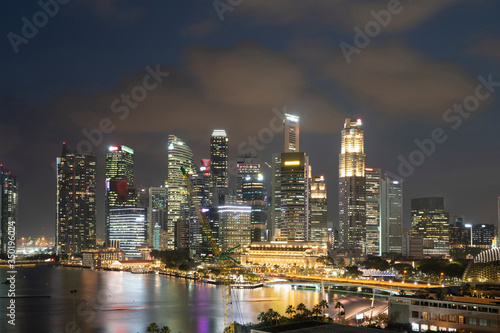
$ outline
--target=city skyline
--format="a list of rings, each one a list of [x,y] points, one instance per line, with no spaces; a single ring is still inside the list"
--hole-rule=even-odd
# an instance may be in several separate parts
[[[497,2],[488,1],[480,5],[470,1],[436,4],[404,3],[404,10],[347,61],[340,44],[356,45],[356,28],[374,20],[369,11],[385,10],[387,3],[368,4],[320,3],[316,9],[305,8],[295,1],[281,8],[260,3],[253,6],[244,3],[225,13],[222,22],[210,3],[186,4],[133,4],[127,2],[116,11],[100,7],[94,2],[61,6],[58,14],[27,43],[20,44],[15,53],[8,38],[2,38],[2,69],[6,79],[1,82],[2,117],[0,137],[0,162],[17,176],[19,187],[18,236],[54,236],[56,190],[55,186],[56,160],[63,140],[75,148],[89,148],[97,155],[97,233],[104,235],[104,158],[108,146],[125,145],[135,150],[135,186],[143,188],[163,185],[166,177],[168,135],[176,135],[192,149],[196,161],[209,156],[209,138],[214,129],[225,129],[230,140],[229,165],[236,160],[238,149],[255,152],[261,159],[269,191],[272,177],[265,163],[272,164],[272,154],[283,151],[283,136],[276,126],[282,123],[276,114],[285,112],[301,117],[300,149],[309,155],[314,175],[324,175],[328,191],[328,217],[332,223],[338,215],[337,170],[340,148],[340,132],[344,118],[362,119],[365,136],[366,165],[397,175],[404,171],[404,227],[408,228],[411,217],[409,207],[411,198],[443,196],[449,213],[465,215],[466,221],[478,224],[497,224],[497,201],[500,185],[495,173],[500,157],[497,153],[499,110],[499,71]],[[22,4],[7,2],[2,26],[5,37],[10,31],[20,35],[24,16],[30,18],[41,9],[36,3]],[[468,105],[460,113],[453,104],[465,104],[478,91],[484,97],[474,113]],[[317,25],[306,15],[294,15],[299,12],[317,14],[322,11],[335,17],[319,16]],[[273,33],[262,34],[260,28],[274,27]],[[136,96],[127,103],[121,95]],[[105,57],[96,57],[95,49],[101,50]],[[173,13],[175,17],[165,21],[165,15]],[[122,52],[125,44],[134,52]]]

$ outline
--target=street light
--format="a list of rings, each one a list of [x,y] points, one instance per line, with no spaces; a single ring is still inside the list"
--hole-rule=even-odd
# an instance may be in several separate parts
[[[440,274],[440,281],[439,279],[440,283],[439,281],[440,285],[442,285],[442,278],[444,274],[442,271]]]

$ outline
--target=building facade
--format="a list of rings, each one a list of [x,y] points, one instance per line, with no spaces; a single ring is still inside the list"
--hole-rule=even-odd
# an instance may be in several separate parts
[[[97,159],[95,154],[80,154],[63,143],[62,156],[57,158],[57,184],[56,253],[63,256],[79,253],[83,250],[96,248],[96,163]]]
[[[111,208],[109,212],[109,237],[110,243],[118,243],[120,247],[124,252],[127,258],[141,258],[141,254],[136,248],[148,243],[147,234],[147,230],[146,209],[137,207],[128,207],[126,208]]]
[[[225,251],[235,248],[237,246],[243,246],[251,243],[251,206],[219,206],[218,209],[220,232],[219,230],[220,243],[222,250]],[[240,252],[241,248],[237,251]]]
[[[377,168],[365,168],[366,186],[366,255],[371,255],[376,256],[380,255],[380,240],[381,236],[380,225],[380,215],[381,195],[380,191],[381,181],[381,169]]]
[[[13,254],[11,248],[15,253],[16,247],[16,235],[18,215],[18,187],[16,178],[11,171],[4,169],[3,165],[0,165],[0,245],[0,254],[2,255]],[[9,247],[9,241],[13,242]]]
[[[324,176],[319,176],[311,177],[310,194],[310,214],[309,218],[310,234],[309,241],[318,243],[320,247],[327,247],[328,239],[327,214],[327,190]]]
[[[402,254],[403,218],[403,183],[399,180],[395,180],[385,177],[381,181],[381,188],[380,195],[381,199],[380,212],[380,251],[381,255],[398,254]]]
[[[252,241],[264,241],[267,235],[266,231],[267,217],[267,194],[265,177],[263,173],[255,173],[251,174],[247,174],[242,182],[242,204],[251,207],[251,225]]]
[[[425,256],[436,257],[446,257],[449,253],[449,214],[444,211],[444,197],[428,197],[426,198],[411,199],[412,226],[411,231],[413,237],[421,237],[423,240],[423,252]]]
[[[339,247],[344,251],[350,252],[353,256],[358,257],[362,256],[365,252],[366,244],[366,191],[365,164],[366,156],[364,152],[364,133],[361,120],[353,121],[347,117],[344,124],[344,127],[341,133],[341,152],[339,156]]]
[[[212,134],[210,142],[211,178],[211,188],[229,188],[228,156],[228,138],[225,130],[214,130]]]
[[[300,150],[299,142],[300,136],[299,137],[300,131],[300,125],[298,116],[289,114],[285,114],[284,123],[284,152],[299,152]]]
[[[155,232],[154,234],[155,226],[157,225],[163,230],[167,230],[167,221],[168,223],[167,214],[167,187],[160,186],[162,187],[150,187],[148,190],[148,194],[149,198],[148,203],[148,211],[147,215],[148,221],[148,238],[151,246],[153,245]]]

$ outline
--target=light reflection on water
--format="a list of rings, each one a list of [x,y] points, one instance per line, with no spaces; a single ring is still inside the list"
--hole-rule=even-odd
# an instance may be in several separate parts
[[[2,319],[0,332],[73,332],[72,322],[74,317],[81,332],[145,332],[148,325],[154,321],[161,327],[166,324],[175,332],[189,333],[194,332],[223,332],[222,305],[222,294],[219,286],[210,285],[155,274],[145,275],[122,272],[94,271],[86,269],[54,267],[53,266],[19,269],[16,278],[16,295],[50,295],[52,298],[16,298],[16,326],[15,330]],[[302,302],[309,308],[321,301],[320,293],[313,290],[292,289],[289,285],[276,285],[268,287],[255,289],[234,289],[234,295],[238,300],[233,307],[236,320],[240,322],[256,322],[258,313],[272,308],[285,316],[285,308],[290,304],[296,306]],[[3,283],[0,287],[0,295],[6,297],[8,286]],[[0,306],[3,310],[9,302],[9,298],[0,298]],[[7,276],[7,269],[0,269],[0,281],[4,281]],[[329,300],[339,296],[329,292]],[[69,291],[74,289],[78,290],[74,297]]]

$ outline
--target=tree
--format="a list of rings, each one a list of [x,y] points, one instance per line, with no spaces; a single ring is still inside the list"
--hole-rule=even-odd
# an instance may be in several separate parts
[[[322,313],[322,309],[320,305],[319,304],[315,304],[317,305],[314,305],[312,310],[311,313],[311,314],[315,316],[316,318],[316,320],[321,313]]]
[[[323,315],[324,315],[325,309],[328,308],[329,308],[328,302],[326,300],[322,300],[319,304],[320,308],[321,307]]]
[[[297,305],[297,311],[300,311],[302,316],[304,315],[305,310],[307,310],[307,309],[304,303],[301,303]]]
[[[353,266],[346,267],[346,271],[347,275],[355,278],[362,274],[362,271],[359,270],[358,266],[353,265]]]
[[[342,314],[343,313],[345,313],[344,308],[344,307],[340,302],[336,302],[334,308],[339,310],[337,314],[339,318],[339,322]]]
[[[295,312],[296,312],[293,306],[294,305],[288,305],[288,306],[285,311],[285,313],[289,315],[289,317],[290,319]]]
[[[146,332],[149,333],[160,333],[160,330],[157,324],[155,323],[151,323],[147,328]]]
[[[345,260],[342,258],[338,258],[337,261],[337,265],[339,268],[343,268],[346,267]]]
[[[171,333],[171,331],[169,327],[168,326],[164,326],[161,330],[160,333]]]

